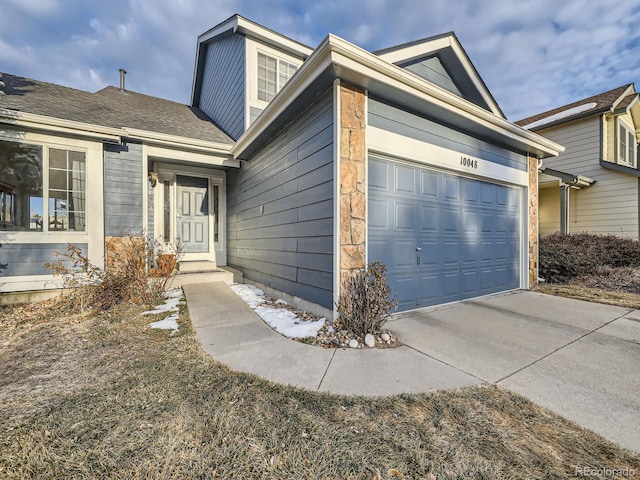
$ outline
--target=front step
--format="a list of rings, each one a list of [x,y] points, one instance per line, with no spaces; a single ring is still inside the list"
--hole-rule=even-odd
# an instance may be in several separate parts
[[[214,272],[186,273],[178,273],[174,278],[171,284],[171,288],[175,288],[190,284],[215,282],[219,282],[221,281],[229,285],[234,284],[234,278],[233,273],[222,270],[218,270]]]
[[[178,274],[214,272],[216,272],[220,269],[217,268],[216,262],[210,261],[180,261]]]
[[[221,281],[229,285],[236,283],[242,283],[242,273],[232,269],[222,268],[218,268],[215,262],[207,261],[182,261],[179,265],[179,269],[172,283],[172,287],[181,287],[184,285],[200,283],[216,282]]]

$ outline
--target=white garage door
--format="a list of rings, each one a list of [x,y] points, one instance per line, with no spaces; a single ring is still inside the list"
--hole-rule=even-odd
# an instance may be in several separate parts
[[[380,260],[387,266],[389,283],[399,301],[399,311],[445,303],[518,288],[520,284],[520,258],[521,188],[501,185],[465,178],[404,163],[373,158],[369,159],[368,229],[368,262]]]

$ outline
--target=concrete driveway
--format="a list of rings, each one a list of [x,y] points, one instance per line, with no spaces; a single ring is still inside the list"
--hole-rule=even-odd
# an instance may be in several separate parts
[[[405,345],[430,358],[483,381],[495,383],[518,393],[570,419],[631,450],[640,452],[640,311],[527,292],[519,292],[465,302],[429,311],[411,312],[397,316],[387,325]]]

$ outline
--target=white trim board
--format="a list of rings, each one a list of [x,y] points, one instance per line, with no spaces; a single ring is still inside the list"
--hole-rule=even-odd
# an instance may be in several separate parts
[[[516,169],[474,156],[455,151],[368,125],[366,131],[367,145],[370,153],[377,153],[393,157],[410,160],[423,164],[442,168],[469,176],[521,186],[528,186],[528,172]],[[469,165],[472,161],[474,166]]]

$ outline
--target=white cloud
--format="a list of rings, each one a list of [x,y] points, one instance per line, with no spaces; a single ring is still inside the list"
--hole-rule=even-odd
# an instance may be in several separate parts
[[[371,50],[454,30],[483,78],[509,118],[514,120],[630,82],[640,78],[640,31],[640,9],[635,0],[619,0],[614,8],[604,2],[576,0],[527,0],[506,3],[502,0],[461,0],[453,4],[448,0],[432,0],[427,4],[421,0],[374,0],[366,4],[353,0],[332,0],[320,3],[286,0],[259,2],[252,0],[113,0],[107,2],[65,1],[63,10],[58,0],[7,0],[0,18],[0,67],[8,72],[91,90],[118,83],[118,67],[128,70],[127,86],[134,90],[188,103],[197,35],[237,13],[311,46],[315,46],[330,32]]]

